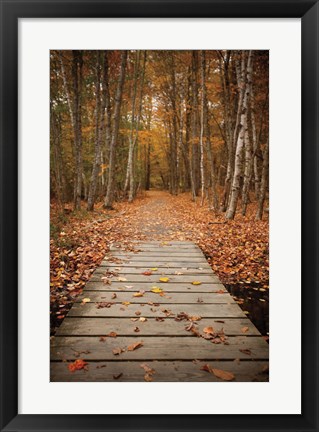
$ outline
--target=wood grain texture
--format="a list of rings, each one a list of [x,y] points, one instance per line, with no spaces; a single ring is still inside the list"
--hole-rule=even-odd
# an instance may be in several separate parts
[[[133,294],[142,294],[138,291],[132,289],[125,292],[109,291],[110,292],[94,291],[90,292],[86,290],[76,300],[77,303],[81,303],[84,298],[89,298],[91,302],[111,302],[120,303],[128,301],[132,303],[143,304],[153,303],[166,304],[192,304],[201,303],[205,304],[224,303],[228,304],[230,303],[234,304],[235,302],[231,295],[227,293],[201,293],[201,294],[189,292],[177,292],[171,293],[163,292],[163,296],[152,292],[149,290],[144,293],[142,297],[137,297]]]
[[[172,282],[176,284],[183,283],[187,283],[192,284],[192,282],[197,281],[204,283],[220,283],[219,279],[213,274],[209,275],[169,275],[169,282]],[[132,282],[139,282],[143,283],[146,282],[150,282],[158,284],[165,286],[167,284],[160,282],[160,278],[165,275],[159,275],[153,274],[149,276],[145,276],[141,274],[129,274],[125,276],[125,281],[122,277],[119,281],[118,277],[114,277],[110,278],[112,282],[119,282],[117,281],[125,282],[125,284]],[[106,272],[98,273],[95,272],[90,280],[93,281],[101,281]]]
[[[143,282],[131,282],[123,281],[125,282],[113,281],[109,284],[105,284],[102,280],[95,281],[91,279],[86,285],[85,290],[94,291],[138,291],[141,289],[147,291],[151,290],[153,286],[158,286],[158,283],[147,282],[147,279]],[[199,293],[206,292],[211,293],[223,290],[223,291],[227,292],[224,286],[220,283],[213,282],[211,283],[203,283],[200,285],[193,285],[190,283],[185,283],[166,283],[160,286],[166,292],[186,292]]]
[[[124,381],[133,382],[144,381],[145,372],[141,365],[145,364],[149,367],[154,370],[152,377],[153,382],[177,382],[181,381],[192,382],[221,382],[222,380],[218,378],[213,374],[200,370],[207,362],[211,367],[233,373],[235,377],[234,382],[243,382],[252,381],[261,382],[268,381],[268,375],[267,370],[268,362],[264,361],[217,361],[203,362],[201,361],[194,363],[190,361],[149,361],[145,362],[127,361],[119,361],[117,362],[89,362],[86,370],[81,370],[71,373],[68,369],[68,363],[64,362],[55,362],[51,363],[51,382],[65,382],[74,381],[87,382]]]
[[[132,303],[128,305],[115,303],[109,307],[98,308],[99,303],[84,303],[86,304],[75,303],[69,312],[68,316],[75,317],[134,317],[138,316],[149,317],[165,317],[169,314],[171,316],[175,316],[182,312],[195,316],[214,318],[225,318],[234,317],[243,318],[245,315],[236,303],[232,304],[204,304],[200,303],[192,304],[163,304],[159,306],[155,306],[143,303]]]
[[[147,360],[222,360],[248,359],[268,360],[268,345],[262,338],[253,336],[249,337],[245,336],[229,337],[228,339],[229,345],[219,344],[214,344],[207,340],[195,336],[183,337],[165,337],[161,336],[155,337],[138,337],[109,337],[102,343],[99,337],[53,337],[51,347],[51,360],[74,360],[78,358],[89,361],[94,360],[136,360],[140,361]],[[131,351],[127,348],[137,342],[141,342],[144,344],[139,348]],[[118,355],[114,355],[113,349],[121,348],[125,351]],[[242,350],[250,350],[251,354],[245,354]]]
[[[147,321],[142,322],[138,320],[133,321],[129,318],[70,318],[65,319],[55,335],[60,336],[107,336],[110,332],[114,332],[121,336],[133,336],[140,337],[145,335],[150,336],[190,336],[190,334],[185,328],[189,323],[185,321],[176,321],[172,318],[166,318],[162,321],[158,321],[154,318],[148,318]],[[212,327],[216,331],[223,329],[227,336],[252,336],[250,335],[258,336],[259,332],[248,318],[224,319],[222,323],[213,318],[204,318],[196,323],[196,327],[201,334],[204,334],[203,330],[207,327]],[[138,327],[139,332],[134,331]]]

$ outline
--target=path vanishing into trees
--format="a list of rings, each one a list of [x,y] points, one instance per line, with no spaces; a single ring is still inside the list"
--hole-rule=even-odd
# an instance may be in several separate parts
[[[198,246],[187,238],[192,232],[183,231],[183,213],[165,193],[155,191],[148,194],[148,199],[142,201],[138,212],[131,225],[133,231],[138,230],[144,239],[127,244],[115,243],[79,296],[52,340],[51,361],[51,381],[205,381],[268,381],[268,345],[216,276]]]

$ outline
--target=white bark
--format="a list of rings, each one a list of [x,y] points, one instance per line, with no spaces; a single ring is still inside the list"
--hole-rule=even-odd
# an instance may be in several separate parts
[[[264,203],[266,197],[266,193],[268,180],[268,176],[269,156],[269,138],[268,138],[265,149],[263,155],[263,163],[262,174],[260,190],[259,195],[259,200],[258,207],[256,215],[256,220],[261,220],[262,218],[263,213]]]
[[[249,86],[245,84],[245,91],[244,95],[241,113],[240,117],[239,132],[236,147],[235,159],[234,172],[232,184],[230,200],[226,215],[226,219],[233,219],[235,215],[237,206],[241,183],[242,167],[242,156],[244,145],[245,136],[247,125],[247,106]],[[251,51],[249,51],[246,72],[246,76],[251,63]],[[245,83],[246,84],[247,79],[245,79]]]

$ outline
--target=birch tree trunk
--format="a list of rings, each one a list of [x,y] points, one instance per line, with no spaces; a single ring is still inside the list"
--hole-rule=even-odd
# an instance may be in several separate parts
[[[114,179],[115,157],[115,151],[117,143],[120,120],[121,105],[122,99],[123,88],[125,77],[126,66],[127,58],[127,50],[123,50],[121,56],[121,63],[120,70],[115,98],[115,103],[113,119],[113,130],[112,137],[110,145],[109,166],[109,174],[108,183],[104,206],[106,208],[112,209],[113,198],[114,190],[113,192]]]
[[[256,220],[262,220],[264,204],[266,196],[267,187],[268,181],[269,159],[269,137],[267,140],[265,149],[263,155],[263,163],[262,174],[260,190],[259,194],[259,198],[258,207],[256,215]]]
[[[134,69],[134,80],[133,85],[132,104],[132,108],[131,123],[129,139],[129,149],[127,166],[125,182],[124,189],[124,193],[128,190],[130,179],[130,175],[133,162],[133,144],[134,136],[135,110],[136,102],[137,90],[139,71],[140,56],[140,52],[138,49],[135,54]]]
[[[230,192],[230,188],[233,174],[234,164],[234,156],[233,133],[231,102],[230,80],[229,69],[231,55],[231,51],[227,51],[225,55],[218,51],[220,57],[219,62],[220,76],[221,86],[223,90],[222,93],[222,98],[224,109],[224,138],[226,143],[227,151],[227,165],[223,196],[221,208],[222,212],[226,211],[228,203]]]
[[[74,129],[74,125],[75,121],[74,116],[71,99],[69,88],[69,85],[67,79],[64,63],[62,54],[59,51],[59,58],[61,69],[62,78],[63,82],[63,86],[66,97],[70,115],[70,118],[73,131]]]
[[[251,51],[249,51],[245,77],[245,90],[242,107],[240,118],[239,131],[236,148],[235,158],[234,173],[232,184],[230,200],[226,215],[226,219],[234,219],[236,211],[240,189],[241,184],[242,166],[242,156],[244,145],[245,136],[247,127],[247,103],[249,90],[249,86],[246,85],[247,77],[247,72],[250,67],[251,63]],[[243,57],[246,54],[242,53]]]
[[[242,196],[242,215],[244,216],[246,215],[247,205],[249,201],[249,190],[251,181],[253,165],[252,148],[249,135],[248,128],[248,123],[247,125],[244,138],[245,142],[245,159],[244,180]],[[247,103],[247,124],[249,119],[248,113],[251,112],[251,97],[252,85],[253,63],[253,53],[250,56],[250,62],[248,62],[247,71],[247,84],[246,82],[248,96]]]
[[[82,65],[83,67],[82,52],[80,51],[72,51],[73,57],[72,69],[73,81],[73,90],[74,94],[73,98],[74,106],[73,110],[74,114],[74,126],[75,148],[75,171],[74,194],[74,209],[78,211],[81,207],[82,174],[82,111],[81,107],[82,91]]]

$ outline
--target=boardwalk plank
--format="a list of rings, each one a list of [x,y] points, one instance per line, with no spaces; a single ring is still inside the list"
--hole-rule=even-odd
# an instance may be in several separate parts
[[[167,318],[162,321],[158,321],[154,318],[148,318],[146,322],[136,321],[132,322],[130,318],[70,318],[65,319],[57,332],[57,336],[107,336],[110,332],[114,332],[121,336],[133,336],[140,337],[145,335],[150,336],[189,336],[189,332],[184,329],[188,323],[184,321],[176,321],[172,318]],[[212,318],[204,318],[197,323],[196,327],[202,335],[204,327],[213,327],[215,331],[220,331],[222,328],[227,336],[238,336],[243,335],[243,330],[246,336],[259,335],[259,332],[249,319],[245,318],[238,318],[224,319],[222,323]],[[134,331],[137,326],[139,330],[138,334]]]
[[[107,338],[105,342],[101,342],[99,337],[57,337],[53,338],[52,343],[51,356],[52,360],[74,360],[80,356],[84,360],[90,361],[93,360],[137,360],[141,361],[146,360],[191,360],[195,359],[202,360],[229,360],[253,358],[257,360],[268,359],[268,345],[262,338],[253,336],[249,337],[244,336],[230,337],[228,339],[229,345],[219,344],[214,344],[207,340],[193,336],[187,337],[141,337],[125,337]],[[143,346],[132,351],[127,350],[128,347],[137,342],[142,340]],[[112,350],[120,348],[126,350],[119,355],[114,355]],[[245,354],[244,350],[250,350],[251,355]]]
[[[108,291],[110,292],[96,291],[89,292],[88,290],[84,290],[83,294],[79,296],[76,300],[77,303],[81,303],[84,298],[90,298],[91,302],[112,302],[119,303],[127,301],[138,304],[149,303],[151,302],[157,304],[191,304],[202,303],[206,304],[221,303],[230,303],[234,304],[235,302],[231,295],[227,293],[222,294],[218,293],[205,293],[201,294],[188,292],[183,292],[165,293],[163,296],[146,290],[142,297],[137,297],[133,295],[140,292],[132,289],[126,292]]]
[[[101,267],[133,267],[154,268],[154,267],[161,268],[177,268],[181,271],[184,271],[184,269],[199,269],[197,268],[210,269],[211,271],[211,268],[207,262],[177,261],[179,262],[169,260],[167,261],[157,261],[156,263],[157,265],[154,264],[154,260],[149,260],[136,261],[136,260],[132,261],[126,260],[128,261],[118,261],[114,262],[106,261],[102,261]]]
[[[144,282],[123,282],[113,281],[109,284],[105,284],[100,280],[93,281],[92,279],[86,284],[85,291],[121,291],[125,292],[138,291],[142,289],[146,291],[150,291],[154,286],[158,286],[160,284],[148,282],[146,279]],[[210,283],[203,283],[200,285],[193,285],[190,283],[166,283],[160,286],[166,292],[183,292],[204,293],[202,292],[213,293],[219,291],[227,292],[224,286],[219,283],[214,282]]]
[[[141,275],[145,271],[151,271],[155,275],[159,275],[159,277],[170,275],[175,275],[179,273],[183,273],[185,275],[213,275],[211,269],[207,268],[199,268],[183,269],[181,272],[181,268],[177,267],[156,267],[157,269],[156,271],[152,271],[150,266],[145,266],[141,267],[122,267],[120,270],[119,267],[99,267],[93,274],[102,274],[104,275],[106,271],[113,272],[119,275],[119,276],[129,274],[134,274]]]
[[[181,283],[187,283],[191,284],[195,281],[210,283],[220,283],[219,279],[213,274],[209,275],[198,275],[194,276],[190,275],[169,275],[169,282],[172,282],[176,284]],[[127,283],[132,282],[140,282],[142,283],[147,282],[151,282],[163,285],[164,290],[166,283],[161,283],[159,279],[164,275],[159,275],[153,274],[150,276],[145,276],[141,274],[134,275],[130,274],[125,276],[126,280],[119,279],[116,277],[112,277],[112,282],[118,281]],[[101,281],[101,277],[103,277],[103,273],[94,273],[90,280],[93,281]]]
[[[199,303],[193,304],[171,304],[161,305],[158,307],[146,304],[131,304],[126,306],[121,304],[114,304],[110,307],[97,308],[98,303],[87,303],[83,304],[75,303],[69,312],[68,316],[85,317],[134,317],[138,316],[149,317],[166,317],[167,313],[162,311],[168,310],[172,314],[171,316],[184,312],[188,314],[204,317],[216,318],[231,317],[245,317],[245,315],[236,303],[232,304],[203,304]]]
[[[89,362],[87,370],[82,370],[72,373],[68,370],[67,363],[63,362],[55,362],[51,364],[51,381],[56,382],[80,381],[83,382],[125,381],[132,382],[144,381],[145,370],[141,367],[141,362],[127,361],[119,361],[117,362]],[[181,381],[192,382],[220,382],[221,380],[214,375],[201,370],[201,368],[208,362],[199,362],[195,363],[188,361],[179,362],[179,361],[149,361],[145,363],[156,372],[152,375],[153,382],[176,382]],[[268,375],[265,371],[269,362],[261,361],[242,361],[238,362],[220,361],[212,361],[208,364],[213,368],[221,369],[235,374],[235,382],[258,381],[268,381]]]
[[[133,262],[137,261],[154,263],[154,267],[156,263],[162,262],[166,263],[170,263],[174,262],[179,268],[183,263],[186,268],[189,262],[194,263],[201,263],[205,262],[204,257],[199,256],[195,256],[188,257],[186,256],[172,257],[169,255],[163,255],[151,256],[148,254],[143,255],[137,254],[131,255],[129,256],[121,254],[113,254],[113,258],[115,258],[124,262],[126,261]]]

